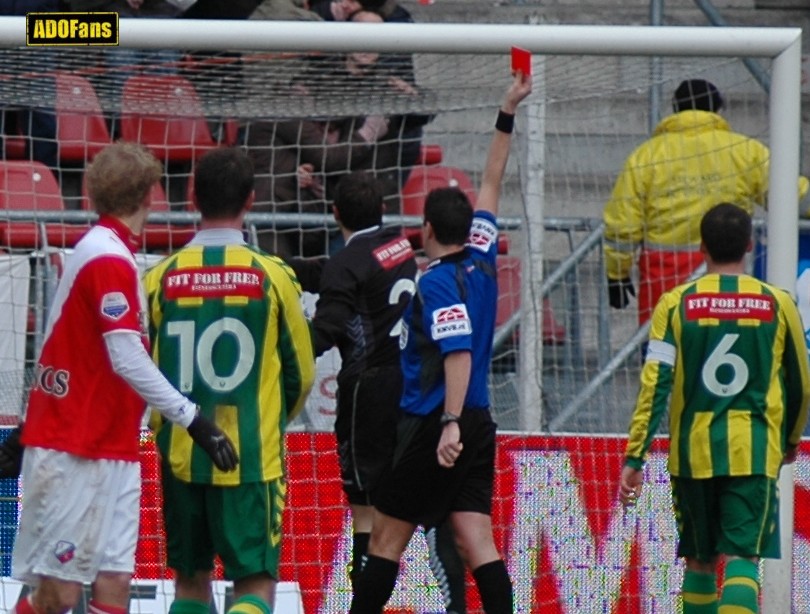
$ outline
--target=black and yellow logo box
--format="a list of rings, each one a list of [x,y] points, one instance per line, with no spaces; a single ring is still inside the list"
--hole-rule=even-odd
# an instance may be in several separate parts
[[[47,13],[27,13],[26,18],[26,42],[28,46],[117,46],[119,42],[119,15],[115,12],[67,12],[63,13],[55,12]]]

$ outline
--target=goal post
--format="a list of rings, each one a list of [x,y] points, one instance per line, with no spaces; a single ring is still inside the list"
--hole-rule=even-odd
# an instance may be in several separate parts
[[[663,87],[728,59],[759,58],[770,62],[771,89],[767,101],[767,119],[754,136],[768,142],[771,154],[767,218],[768,250],[766,277],[773,284],[795,291],[799,245],[797,179],[799,172],[801,30],[794,28],[743,28],[454,24],[380,24],[252,21],[120,19],[120,45],[122,49],[279,54],[258,65],[259,71],[290,70],[280,61],[289,54],[365,52],[415,55],[417,87],[429,80],[431,100],[391,99],[381,111],[365,96],[370,113],[396,109],[435,115],[422,143],[441,142],[448,166],[463,158],[474,181],[478,177],[496,108],[511,46],[520,46],[535,53],[535,93],[521,110],[506,190],[517,204],[504,213],[515,232],[509,254],[519,266],[519,287],[501,287],[501,294],[516,293],[511,300],[517,329],[504,334],[506,350],[498,354],[499,372],[492,375],[493,396],[510,405],[510,432],[503,435],[516,464],[532,477],[546,475],[545,490],[510,474],[496,490],[518,511],[520,502],[511,487],[540,498],[573,491],[573,477],[560,488],[556,478],[569,476],[565,459],[544,474],[536,465],[547,457],[523,455],[520,445],[553,448],[545,434],[551,416],[545,410],[554,394],[548,383],[570,388],[571,397],[588,388],[572,377],[544,378],[560,352],[573,365],[575,353],[613,352],[603,341],[604,289],[587,287],[573,273],[548,274],[549,261],[568,263],[545,233],[551,225],[567,234],[586,233],[592,242],[599,224],[550,215],[546,205],[564,185],[568,206],[603,178],[586,177],[574,155],[560,150],[556,124],[588,123],[582,101],[603,85],[598,67],[581,79],[595,81],[585,95],[572,88],[559,96],[552,89],[572,76],[572,67],[550,68],[550,59],[564,56],[618,58],[616,72],[624,81],[608,93],[642,97],[646,87]],[[765,563],[763,613],[790,613],[793,587],[793,468],[785,467],[780,475],[782,559]],[[529,574],[514,580],[521,607],[553,607],[538,600],[534,593],[555,584],[553,580],[535,580],[538,567],[565,576],[564,565],[553,560],[516,559],[543,550],[530,532],[514,538],[504,522],[497,530],[511,557],[509,572]],[[229,65],[225,64],[221,89],[203,93],[208,110],[215,109],[219,120],[273,116],[279,96],[268,88],[243,101],[230,86]],[[571,429],[567,421],[561,440],[578,442],[596,434],[595,452],[578,448],[575,457],[591,463],[591,472],[613,466],[622,428]],[[607,541],[627,533],[627,516],[617,520],[608,476],[598,486],[599,496],[585,493],[586,502],[599,500],[605,520],[593,521]],[[337,564],[347,539],[338,504],[321,509],[317,494],[307,512],[328,515],[331,544],[324,565]],[[572,134],[563,136],[604,152],[603,159],[580,164],[601,163],[613,173],[620,167],[626,134],[602,145],[593,134]],[[0,48],[25,53],[25,18],[0,17]],[[335,590],[310,598],[326,611],[345,608],[345,580],[337,567],[330,576],[318,578]],[[568,594],[580,597],[609,573],[596,568],[608,564],[600,552],[590,570],[593,577],[585,588],[559,580],[559,611],[566,612]],[[251,219],[258,225],[276,223],[328,226],[328,216],[255,213]],[[667,58],[678,64],[642,78],[640,68],[621,66],[622,58]],[[333,453],[320,437],[310,442],[296,432],[294,450],[303,459]],[[579,326],[574,314],[586,291],[595,296],[596,323]],[[642,556],[635,547],[616,547],[613,551],[622,569],[609,580],[621,586],[625,568]],[[71,49],[52,56],[53,62],[69,71],[83,66],[82,50]],[[546,331],[546,318],[553,306],[570,338],[564,345]],[[541,506],[546,518],[522,516],[516,524],[544,528],[558,510],[551,503]],[[189,223],[189,214],[174,210],[152,216],[156,224]],[[0,74],[25,77],[26,70],[0,53]],[[297,99],[287,100],[284,113],[305,118],[309,108]],[[102,110],[108,120],[120,114],[120,107],[106,102],[113,93],[100,91]],[[590,217],[600,217],[603,190],[588,203]],[[569,341],[575,335],[599,337],[585,350]],[[553,297],[549,280],[569,288],[564,299]],[[404,210],[388,219],[405,225],[414,223]],[[406,580],[415,584],[427,582],[416,572],[405,571]],[[610,124],[611,104],[606,102],[605,113],[593,121]],[[573,116],[561,119],[552,108],[571,107]],[[590,264],[602,282],[601,262],[594,255]],[[330,416],[327,406],[314,408],[312,416]],[[581,509],[576,496],[564,500],[571,509]],[[611,356],[600,355],[591,361],[609,365]],[[361,91],[351,93],[348,104],[365,97]],[[594,545],[611,549],[595,537],[582,551]],[[605,463],[598,455],[600,448],[614,460]],[[613,604],[622,598],[612,593],[603,602]],[[0,92],[0,102],[14,100],[14,95]],[[583,535],[599,533],[583,522]],[[312,115],[322,115],[327,107],[315,106]],[[397,592],[405,605],[411,593]],[[652,611],[653,605],[638,605],[638,611]],[[637,373],[629,369],[622,375],[630,380]],[[319,430],[314,418],[307,428]],[[652,603],[637,595],[638,604]]]

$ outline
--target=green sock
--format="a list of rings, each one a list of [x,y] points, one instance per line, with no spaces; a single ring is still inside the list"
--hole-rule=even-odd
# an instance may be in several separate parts
[[[717,587],[715,574],[710,574],[687,570],[685,573],[682,588],[683,614],[717,614],[718,610]]]
[[[759,610],[758,602],[759,592],[759,574],[758,563],[745,559],[733,559],[726,564],[725,576],[720,604],[719,613],[724,614],[757,614]]]
[[[272,608],[267,602],[255,595],[244,595],[235,601],[231,607],[227,610],[227,614],[272,614]]]
[[[175,599],[172,603],[169,609],[169,614],[209,614],[210,610],[210,604],[190,599]]]

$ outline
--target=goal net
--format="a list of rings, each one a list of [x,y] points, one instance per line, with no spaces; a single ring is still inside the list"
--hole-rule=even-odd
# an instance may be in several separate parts
[[[252,243],[287,256],[326,256],[342,247],[329,204],[336,180],[353,169],[374,172],[385,185],[386,223],[400,225],[416,246],[423,198],[432,188],[455,184],[475,197],[498,106],[510,80],[509,47],[514,44],[534,50],[534,93],[520,111],[502,194],[497,332],[489,381],[494,415],[500,429],[493,523],[514,584],[517,612],[673,612],[682,578],[669,496],[665,441],[656,442],[647,471],[645,491],[635,510],[623,514],[615,497],[626,431],[638,386],[644,330],[639,329],[635,300],[623,311],[608,307],[602,213],[626,157],[670,114],[672,93],[684,79],[705,79],[717,85],[726,103],[722,114],[732,129],[771,146],[770,210],[757,206],[757,248],[749,264],[752,272],[793,290],[797,271],[798,68],[794,31],[576,27],[257,23],[121,20],[121,48],[23,48],[24,19],[0,20],[0,100],[4,158],[0,163],[0,237],[1,287],[15,288],[0,294],[0,347],[15,347],[2,411],[12,423],[19,414],[62,258],[92,220],[83,185],[84,166],[100,148],[117,138],[144,142],[164,163],[164,178],[155,193],[144,249],[152,259],[186,243],[197,225],[190,179],[198,156],[216,146],[244,146],[255,161],[257,200],[246,229]],[[319,378],[305,412],[288,434],[289,499],[286,513],[282,571],[284,605],[276,611],[337,612],[349,609],[350,519],[341,493],[332,431],[336,359],[328,355],[319,361]],[[171,576],[165,565],[158,479],[153,446],[145,436],[143,510],[132,611],[165,612],[172,597]],[[390,607],[401,613],[441,611],[441,594],[427,564],[427,546],[418,531],[408,550]],[[771,578],[808,564],[810,519],[803,516],[810,486],[810,459],[802,454],[796,466],[798,512],[792,553]],[[0,505],[0,559],[7,577],[17,508],[15,484]],[[810,609],[810,584],[798,577],[792,588],[794,610]],[[0,582],[0,608],[10,608],[21,588],[5,577]],[[219,611],[230,599],[226,582],[217,586]],[[469,584],[470,612],[481,611],[477,593]]]

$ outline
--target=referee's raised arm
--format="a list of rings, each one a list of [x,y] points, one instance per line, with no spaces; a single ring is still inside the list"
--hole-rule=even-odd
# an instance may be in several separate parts
[[[500,196],[501,184],[510,150],[511,134],[513,129],[515,113],[519,103],[531,93],[532,87],[532,77],[521,72],[516,72],[512,83],[507,91],[499,110],[482,180],[480,191],[474,209],[482,211],[489,211],[497,216]]]

